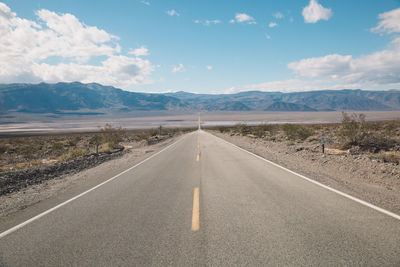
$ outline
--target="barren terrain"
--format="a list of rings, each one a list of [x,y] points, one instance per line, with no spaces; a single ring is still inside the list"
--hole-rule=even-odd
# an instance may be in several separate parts
[[[164,127],[196,127],[199,114],[191,112],[187,113],[177,112],[138,112],[114,115],[70,116],[62,116],[56,117],[50,114],[10,114],[7,116],[0,116],[0,135],[12,135],[24,133],[57,133],[86,132],[97,131],[107,123],[129,129],[145,129],[157,127],[161,125]],[[220,112],[201,112],[200,115],[203,126],[222,125],[233,125],[246,122],[250,124],[271,123],[326,123],[339,122],[341,112],[337,111],[327,112],[262,112],[252,111],[248,112],[222,111]],[[400,119],[400,111],[365,111],[367,119],[372,121]]]

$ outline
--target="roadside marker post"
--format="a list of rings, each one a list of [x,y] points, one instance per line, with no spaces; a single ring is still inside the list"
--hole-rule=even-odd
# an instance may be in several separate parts
[[[321,141],[322,143],[322,153],[325,154],[325,133],[322,133]]]

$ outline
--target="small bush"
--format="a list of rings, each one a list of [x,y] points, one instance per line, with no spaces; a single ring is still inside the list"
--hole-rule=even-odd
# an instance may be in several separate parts
[[[294,124],[284,124],[282,128],[286,136],[289,140],[299,140],[303,141],[313,134],[313,132],[309,129],[303,126]]]
[[[68,150],[67,153],[62,154],[58,159],[60,161],[67,161],[73,159],[79,158],[84,156],[85,155],[89,154],[89,151],[85,149],[76,148],[72,148]]]
[[[382,159],[386,162],[390,162],[398,164],[400,164],[400,152],[396,151],[393,151],[389,152],[382,152],[377,156]]]
[[[64,150],[64,144],[60,142],[57,142],[53,144],[52,149],[54,152],[59,152],[63,150]]]
[[[264,124],[257,126],[254,127],[252,132],[253,132],[254,135],[261,138],[261,137],[265,136],[266,132],[268,132],[271,136],[276,134],[277,133],[279,129],[278,125]]]
[[[7,150],[7,146],[5,145],[0,145],[0,154],[2,154],[6,152]]]
[[[361,148],[360,149],[364,151],[368,151],[373,153],[377,153],[381,151],[381,150],[386,151],[387,151],[394,147],[396,143],[393,139],[388,138],[385,136],[381,134],[377,133],[366,133],[357,141],[357,145]]]
[[[344,144],[344,148],[348,148],[358,145],[365,134],[367,129],[365,123],[365,114],[358,114],[354,113],[350,115],[345,112],[342,112],[342,121],[341,128],[338,133]]]
[[[382,150],[387,151],[394,147],[397,143],[391,137],[396,128],[396,125],[389,123],[386,127],[384,132],[382,128],[382,122],[380,125],[376,122],[365,122],[365,114],[356,114],[354,113],[350,115],[342,111],[342,123],[341,127],[339,131],[339,135],[343,143],[343,148],[348,149],[354,146],[358,146],[362,151],[368,151],[373,153],[377,153]]]
[[[103,140],[104,143],[108,143],[111,147],[112,148],[118,148],[119,146],[119,142],[123,141],[123,137],[126,135],[126,131],[121,127],[114,127],[110,124],[106,124],[104,128],[101,129]]]
[[[220,133],[224,133],[229,131],[229,128],[227,127],[222,126],[218,126],[217,129]]]
[[[250,133],[251,131],[251,130],[250,126],[249,126],[245,124],[236,124],[234,127],[234,131],[241,134],[242,135],[246,135]]]

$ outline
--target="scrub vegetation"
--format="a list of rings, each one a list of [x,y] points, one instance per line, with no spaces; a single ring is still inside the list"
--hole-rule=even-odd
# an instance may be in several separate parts
[[[192,129],[170,129],[164,128],[160,129],[136,130],[128,130],[107,124],[98,131],[100,132],[92,133],[65,134],[24,136],[0,137],[0,172],[18,170],[36,166],[46,165],[58,162],[64,162],[95,154],[110,154],[118,152],[128,148],[133,144],[140,145],[153,144],[171,137],[179,133],[190,131]]]
[[[322,133],[326,135],[326,147],[339,154],[347,153],[350,154],[369,154],[371,158],[379,159],[387,162],[400,163],[400,120],[382,121],[367,121],[365,114],[350,113],[342,112],[341,123],[321,124],[266,124],[255,126],[251,126],[244,124],[240,124],[230,127],[223,127],[221,126],[212,128],[222,133],[227,133],[231,135],[238,135],[264,139],[264,140],[276,142],[282,142],[288,145],[292,145],[300,143],[308,143],[321,144]]]

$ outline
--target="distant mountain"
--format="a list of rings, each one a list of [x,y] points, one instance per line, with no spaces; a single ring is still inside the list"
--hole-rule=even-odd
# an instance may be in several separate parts
[[[265,111],[316,111],[318,110],[314,109],[302,104],[298,104],[292,103],[283,102],[277,101],[279,102],[275,102],[267,108],[266,107]]]
[[[344,110],[364,111],[371,110],[400,110],[400,91],[395,90],[385,91],[375,91],[353,90],[346,89],[344,90],[328,90],[301,92],[286,93],[278,92],[269,92],[251,91],[232,94],[220,94],[214,95],[185,93],[185,92],[170,93],[166,95],[178,98],[186,102],[190,107],[202,110],[221,110],[220,107],[224,107],[225,103],[232,102],[241,103],[253,110],[300,111],[304,109],[304,111],[309,110],[325,111]],[[291,103],[299,106],[288,105]]]
[[[108,86],[104,86],[95,83],[85,84],[76,82],[72,83],[66,83],[48,84],[44,83],[36,84],[20,84],[0,85],[0,112],[10,112],[14,111],[18,112],[35,113],[58,113],[64,111],[73,111],[84,110],[88,111],[101,110],[105,112],[112,112],[136,110],[177,110],[186,108],[186,104],[182,100],[172,97],[159,94],[134,93]]]
[[[130,92],[109,86],[105,86],[94,83],[86,84],[75,82],[73,83],[63,83],[49,84],[45,83],[35,84],[6,84],[0,85],[0,113],[4,114],[12,112],[68,114],[88,114],[111,113],[138,111],[262,111],[304,111],[365,110],[400,110],[400,91],[395,90],[385,91],[341,90],[328,90],[288,93],[251,91],[232,94],[198,94],[183,92],[160,94],[140,93]]]

